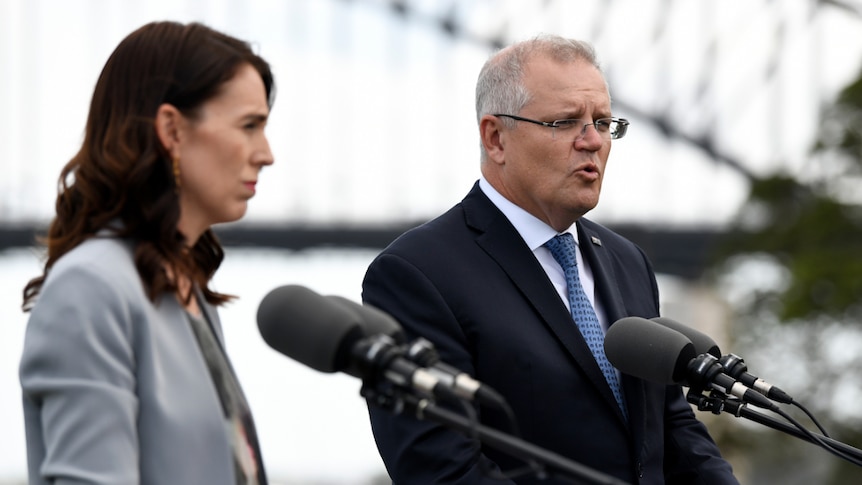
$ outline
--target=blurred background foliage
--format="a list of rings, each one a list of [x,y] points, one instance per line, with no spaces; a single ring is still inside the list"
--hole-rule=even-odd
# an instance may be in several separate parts
[[[744,355],[760,355],[761,364],[770,371],[771,378],[794,382],[794,399],[808,407],[834,439],[859,448],[862,440],[858,410],[862,355],[856,343],[862,331],[862,153],[862,74],[842,90],[833,104],[823,107],[819,132],[808,163],[800,173],[776,172],[752,179],[749,195],[734,225],[721,245],[712,275],[717,281],[747,264],[755,272],[779,275],[736,301],[732,346]],[[726,430],[727,419],[712,423],[725,448],[745,467],[750,483],[819,483],[833,485],[862,483],[862,468],[814,449],[812,444],[787,435],[776,441],[777,431],[735,422]],[[811,421],[797,412],[799,421],[814,431]]]

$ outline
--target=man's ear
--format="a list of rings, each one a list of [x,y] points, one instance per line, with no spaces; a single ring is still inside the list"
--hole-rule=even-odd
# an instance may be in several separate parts
[[[170,104],[164,103],[158,109],[155,118],[155,128],[158,138],[165,149],[171,154],[172,158],[179,158],[179,153],[180,131],[184,121],[182,114],[177,108]]]
[[[502,164],[504,160],[504,149],[505,141],[502,136],[502,121],[497,117],[490,115],[484,115],[479,121],[480,139],[482,144],[488,156],[488,160],[494,163]]]

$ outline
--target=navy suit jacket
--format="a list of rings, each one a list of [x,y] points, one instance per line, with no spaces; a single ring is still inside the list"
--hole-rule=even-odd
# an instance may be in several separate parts
[[[654,384],[626,375],[621,376],[630,420],[626,423],[603,376],[588,347],[546,274],[515,228],[476,184],[463,201],[441,216],[400,236],[370,264],[363,283],[363,300],[391,314],[402,324],[410,339],[422,336],[434,343],[442,361],[454,365],[500,393],[507,400],[517,418],[523,440],[633,484],[736,484],[730,466],[721,458],[718,449],[685,400],[680,387]],[[509,470],[524,465],[518,459],[488,447],[478,448],[471,439],[444,426],[369,405],[373,433],[388,472],[396,484],[469,483],[501,483],[482,472],[487,466]],[[657,281],[645,255],[636,245],[600,225],[582,219],[577,223],[581,250],[592,269],[598,296],[611,323],[625,316],[655,317],[659,315]],[[481,422],[506,433],[512,430],[504,413],[482,408]],[[519,484],[539,482],[532,476],[516,479]],[[540,483],[571,483],[558,477]]]

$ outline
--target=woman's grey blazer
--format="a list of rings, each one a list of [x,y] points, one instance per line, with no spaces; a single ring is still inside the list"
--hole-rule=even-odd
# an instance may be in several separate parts
[[[133,261],[132,245],[116,238],[91,238],[59,259],[50,271],[28,321],[20,367],[27,445],[30,484],[65,483],[170,485],[175,484],[236,485],[233,460],[220,401],[187,318],[176,298],[166,294],[154,304],[148,299]],[[218,337],[222,341],[220,323],[214,306],[202,305]]]

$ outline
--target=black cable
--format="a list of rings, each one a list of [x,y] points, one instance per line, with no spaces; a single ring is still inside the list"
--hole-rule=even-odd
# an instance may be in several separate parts
[[[862,467],[862,460],[848,454],[834,446],[817,435],[811,432],[786,413],[779,409],[772,410],[781,416],[817,444],[822,448],[838,457],[843,459],[855,465]]]
[[[810,411],[806,407],[794,400],[790,403],[797,407],[805,413],[825,437],[830,437],[824,428]]]
[[[845,446],[847,450],[858,451],[853,448],[833,440],[827,436],[818,436],[807,429],[785,412],[776,407],[771,410],[785,419],[791,426],[775,421],[760,413],[747,409],[748,404],[739,399],[729,397],[721,392],[713,391],[708,397],[701,394],[703,390],[695,389],[690,389],[687,395],[687,400],[691,403],[696,405],[698,410],[711,412],[715,414],[726,412],[736,417],[745,417],[754,421],[803,439],[817,445],[836,456],[862,468],[862,454],[858,455],[842,450],[840,446]],[[815,423],[818,421],[812,415],[805,410]],[[800,434],[796,434],[796,429]]]

